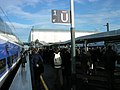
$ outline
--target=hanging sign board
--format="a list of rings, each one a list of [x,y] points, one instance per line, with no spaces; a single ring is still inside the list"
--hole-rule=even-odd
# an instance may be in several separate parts
[[[70,23],[70,11],[62,10],[52,10],[52,23]]]

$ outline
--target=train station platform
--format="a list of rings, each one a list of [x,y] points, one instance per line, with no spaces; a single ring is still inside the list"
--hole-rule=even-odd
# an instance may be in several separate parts
[[[77,70],[76,79],[77,77],[76,82],[76,86],[77,90],[120,90],[120,68],[118,64],[114,71],[114,75],[113,84],[112,85],[113,89],[110,89],[109,86],[109,80],[106,78],[108,78],[108,74],[107,74],[105,69],[101,67],[97,67],[95,73],[91,74],[84,75],[82,74],[80,69],[78,67]],[[85,79],[86,77],[87,81],[83,79]]]
[[[40,76],[41,83],[40,81],[41,87],[40,85],[41,88],[40,89],[38,88],[36,89],[35,81],[34,77],[35,77],[33,74],[32,65],[31,68],[32,82],[33,87],[32,85],[33,90],[62,90],[58,87],[60,87],[59,83],[56,83],[56,76],[55,69],[49,64],[44,64],[44,74],[43,72]]]
[[[91,74],[86,75],[86,76],[82,74],[80,69],[77,66],[76,69],[76,78],[75,87],[76,89],[74,90],[109,90],[107,79],[107,76],[105,71],[104,68],[97,67],[99,68],[96,69],[96,73],[89,75]],[[10,90],[34,90],[35,85],[34,84],[34,75],[32,78],[33,71],[32,73],[31,64],[29,58],[29,56],[26,57],[27,61],[27,62],[24,69],[21,64],[17,72],[9,89]],[[46,64],[45,62],[44,67],[44,72],[40,77],[41,83],[40,81],[41,86],[42,87],[37,89],[40,90],[71,90],[67,88],[69,87],[68,86],[66,87],[62,87],[62,89],[60,84],[56,82],[56,76],[55,69],[51,66],[52,65],[48,63]],[[120,66],[118,65],[115,70],[114,77],[114,90],[120,90]],[[86,78],[87,78],[87,82],[83,79]],[[61,76],[60,76],[61,78],[63,77]]]
[[[30,58],[29,60],[29,56],[30,55],[26,56],[27,64],[26,62],[25,67],[22,67],[22,63],[20,66],[10,86],[9,89],[10,90],[37,90],[35,89],[36,87],[36,86],[34,82],[35,82],[34,76],[32,76],[33,74],[34,73],[32,68],[31,67]],[[55,78],[56,80],[55,72],[54,68],[49,64],[44,64],[44,72],[41,76],[40,74],[40,81],[41,79],[40,85],[41,83],[41,88],[38,88],[38,90],[61,90],[61,89],[57,87],[61,87],[57,84],[57,85],[56,87],[56,82]]]
[[[48,88],[48,89],[53,90],[54,90],[55,86],[54,88],[55,82],[55,76],[54,69],[48,64],[44,64],[44,70],[45,68],[43,75],[42,75],[46,84]]]
[[[32,90],[31,77],[30,69],[29,62],[29,57],[28,56],[26,57],[27,63],[25,64],[25,68],[24,66],[23,68],[21,64],[16,74],[10,87],[9,90]]]

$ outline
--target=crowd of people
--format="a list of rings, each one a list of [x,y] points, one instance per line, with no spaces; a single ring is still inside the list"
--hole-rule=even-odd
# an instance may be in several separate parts
[[[36,84],[40,81],[39,79],[40,74],[44,72],[44,65],[42,64],[49,64],[55,69],[56,75],[56,82],[57,82],[62,86],[60,87],[65,87],[70,85],[71,71],[71,57],[70,48],[60,48],[48,49],[32,48],[28,50],[28,51],[30,55],[31,62],[33,66],[34,72],[35,77],[37,81]],[[105,69],[108,76],[107,79],[109,83],[108,83],[110,88],[112,88],[114,76],[115,62],[117,60],[119,60],[119,57],[117,53],[113,50],[111,45],[106,46],[108,47],[92,47],[88,48],[88,52],[87,50],[86,52],[84,48],[76,48],[76,66],[77,66],[81,67],[79,68],[81,72],[84,76],[88,74],[91,75],[91,74],[95,74],[96,72],[97,67],[103,67]],[[71,88],[67,87],[68,88],[64,90],[66,90]],[[86,78],[82,78],[85,79],[86,81]],[[24,67],[24,64],[23,65]]]
[[[82,49],[77,48],[76,51],[76,57],[77,55],[76,59],[78,63],[79,61],[78,65],[80,66],[81,72],[85,75],[89,74],[87,75],[89,75],[98,73],[97,72],[97,68],[101,68],[100,67],[105,70],[105,71],[107,75],[107,79],[109,90],[112,90],[114,81],[114,75],[115,65],[116,61],[119,61],[119,56],[113,49],[111,44],[108,44],[107,47],[92,47],[87,49],[89,50],[85,52],[84,48]],[[85,81],[89,82],[87,80]],[[86,79],[88,78],[84,78]]]
[[[71,57],[69,49],[65,48],[59,49],[60,48],[48,49],[32,48],[29,50],[31,63],[33,68],[34,76],[36,80],[36,85],[40,82],[39,77],[44,71],[44,65],[41,65],[41,63],[43,64],[47,64],[51,65],[54,69],[56,75],[55,76],[56,80],[55,81],[57,87],[55,88],[60,88],[58,89],[62,90],[64,84],[65,85],[69,84],[69,81],[71,73],[71,62],[70,57]],[[39,84],[37,87],[39,88],[38,86],[40,86]]]

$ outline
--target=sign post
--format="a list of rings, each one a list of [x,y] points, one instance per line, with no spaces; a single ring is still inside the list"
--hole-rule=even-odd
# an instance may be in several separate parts
[[[72,0],[70,0],[70,14],[71,26],[71,30],[70,28],[71,32],[71,66],[72,78],[71,76],[72,81],[71,79],[72,85],[72,90],[76,90],[75,84],[76,78],[76,69],[75,56],[76,56],[75,53],[75,37],[74,24],[74,1]]]
[[[76,73],[75,70],[76,72],[75,67],[75,37],[74,24],[74,7],[73,0],[71,0],[71,4],[70,2],[71,6],[70,14],[71,26],[71,51],[72,65],[72,74],[75,74]]]
[[[76,76],[75,78],[76,71],[75,56],[76,56],[75,53],[75,38],[74,23],[74,4],[73,0],[70,0],[70,11],[62,10],[52,10],[52,23],[60,23],[64,24],[62,23],[66,24],[70,24],[71,26],[70,30],[71,32],[71,65],[72,79],[72,90],[75,90],[75,80]]]

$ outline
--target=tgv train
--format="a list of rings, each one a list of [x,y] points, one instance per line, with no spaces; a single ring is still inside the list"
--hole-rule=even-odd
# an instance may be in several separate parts
[[[10,73],[14,68],[20,59],[20,53],[22,49],[22,43],[20,43],[19,39],[13,34],[8,31],[7,33],[7,27],[8,28],[10,29],[7,24],[3,22],[1,18],[0,19],[0,89],[1,87]],[[5,32],[3,32],[3,26],[6,27],[6,28]]]

